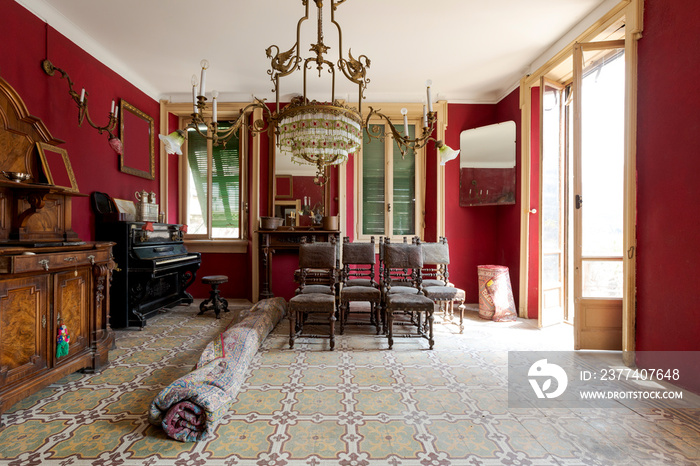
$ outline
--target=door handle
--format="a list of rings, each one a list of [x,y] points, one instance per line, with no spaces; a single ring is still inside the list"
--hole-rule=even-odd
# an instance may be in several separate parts
[[[582,196],[578,194],[575,197],[576,209],[581,209],[582,203]]]

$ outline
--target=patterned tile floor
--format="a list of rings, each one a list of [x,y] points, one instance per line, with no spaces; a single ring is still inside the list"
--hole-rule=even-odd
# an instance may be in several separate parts
[[[700,465],[700,409],[632,408],[621,404],[615,409],[516,409],[507,407],[507,350],[570,350],[573,336],[568,325],[537,331],[533,322],[495,323],[481,320],[470,311],[462,336],[453,324],[436,325],[436,349],[429,351],[425,340],[397,338],[393,351],[386,351],[386,338],[375,336],[373,327],[352,325],[336,341],[336,352],[327,351],[328,340],[299,339],[293,351],[287,347],[287,321],[281,322],[266,341],[251,364],[245,384],[211,440],[185,444],[167,438],[159,427],[148,425],[145,412],[156,392],[190,370],[207,342],[229,324],[231,313],[217,322],[211,315],[197,316],[197,306],[177,308],[150,320],[144,331],[117,331],[117,349],[111,352],[111,366],[100,374],[73,374],[18,403],[2,416],[0,435],[0,465],[174,465],[178,466],[221,465],[291,466],[354,465],[430,466],[463,465]]]

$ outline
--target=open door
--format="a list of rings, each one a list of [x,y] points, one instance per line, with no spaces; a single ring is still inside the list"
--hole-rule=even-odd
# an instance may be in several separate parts
[[[577,44],[574,49],[574,265],[575,349],[622,350],[623,269],[625,124],[625,67],[624,40]]]
[[[540,255],[540,309],[538,320],[539,327],[562,323],[565,317],[566,298],[565,281],[566,252],[565,237],[565,185],[566,159],[564,126],[564,86],[542,77],[540,81],[540,133],[541,137],[540,152],[540,227],[539,238],[541,238]]]

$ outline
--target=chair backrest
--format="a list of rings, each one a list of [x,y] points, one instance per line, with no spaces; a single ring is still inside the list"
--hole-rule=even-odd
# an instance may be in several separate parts
[[[344,237],[343,241],[342,256],[343,272],[342,279],[344,284],[347,284],[348,280],[357,279],[369,279],[371,286],[375,286],[375,271],[374,266],[376,262],[375,247],[375,238],[372,236],[369,243],[355,242],[351,243],[348,237]]]
[[[334,291],[336,283],[337,251],[337,247],[335,241],[306,243],[303,239],[299,251],[299,293],[307,284],[307,278],[310,269],[313,269],[313,282],[320,284],[328,284],[330,291]]]
[[[336,264],[336,245],[332,242],[317,242],[313,243],[304,243],[300,244],[299,257],[299,268],[317,268],[328,269],[335,268]]]
[[[422,270],[423,274],[423,279],[436,279],[441,281],[445,284],[449,283],[449,275],[447,267],[449,263],[449,249],[446,238],[441,237],[438,242],[421,243],[424,266]]]
[[[423,259],[424,264],[432,264],[434,265],[449,264],[450,261],[449,256],[449,248],[446,242],[441,241],[437,242],[433,242],[421,243]]]
[[[354,264],[363,265],[375,264],[376,260],[375,249],[375,241],[374,236],[372,236],[369,243],[353,242],[349,242],[349,237],[344,237],[343,242],[342,263],[350,265]]]
[[[381,275],[383,291],[389,292],[392,282],[403,281],[409,281],[420,290],[422,278],[421,269],[423,266],[423,260],[420,244],[410,244],[404,243],[392,244],[387,237],[384,242],[384,249]]]

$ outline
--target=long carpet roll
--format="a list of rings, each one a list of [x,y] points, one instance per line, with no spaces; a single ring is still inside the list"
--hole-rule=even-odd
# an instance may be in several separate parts
[[[168,436],[180,441],[187,442],[203,440],[211,436],[217,424],[237,395],[249,364],[264,339],[281,319],[286,311],[286,302],[282,297],[262,300],[255,304],[246,318],[229,328],[207,345],[202,354],[195,370],[175,381],[161,391],[151,403],[148,414],[149,423],[156,425],[161,425]]]

